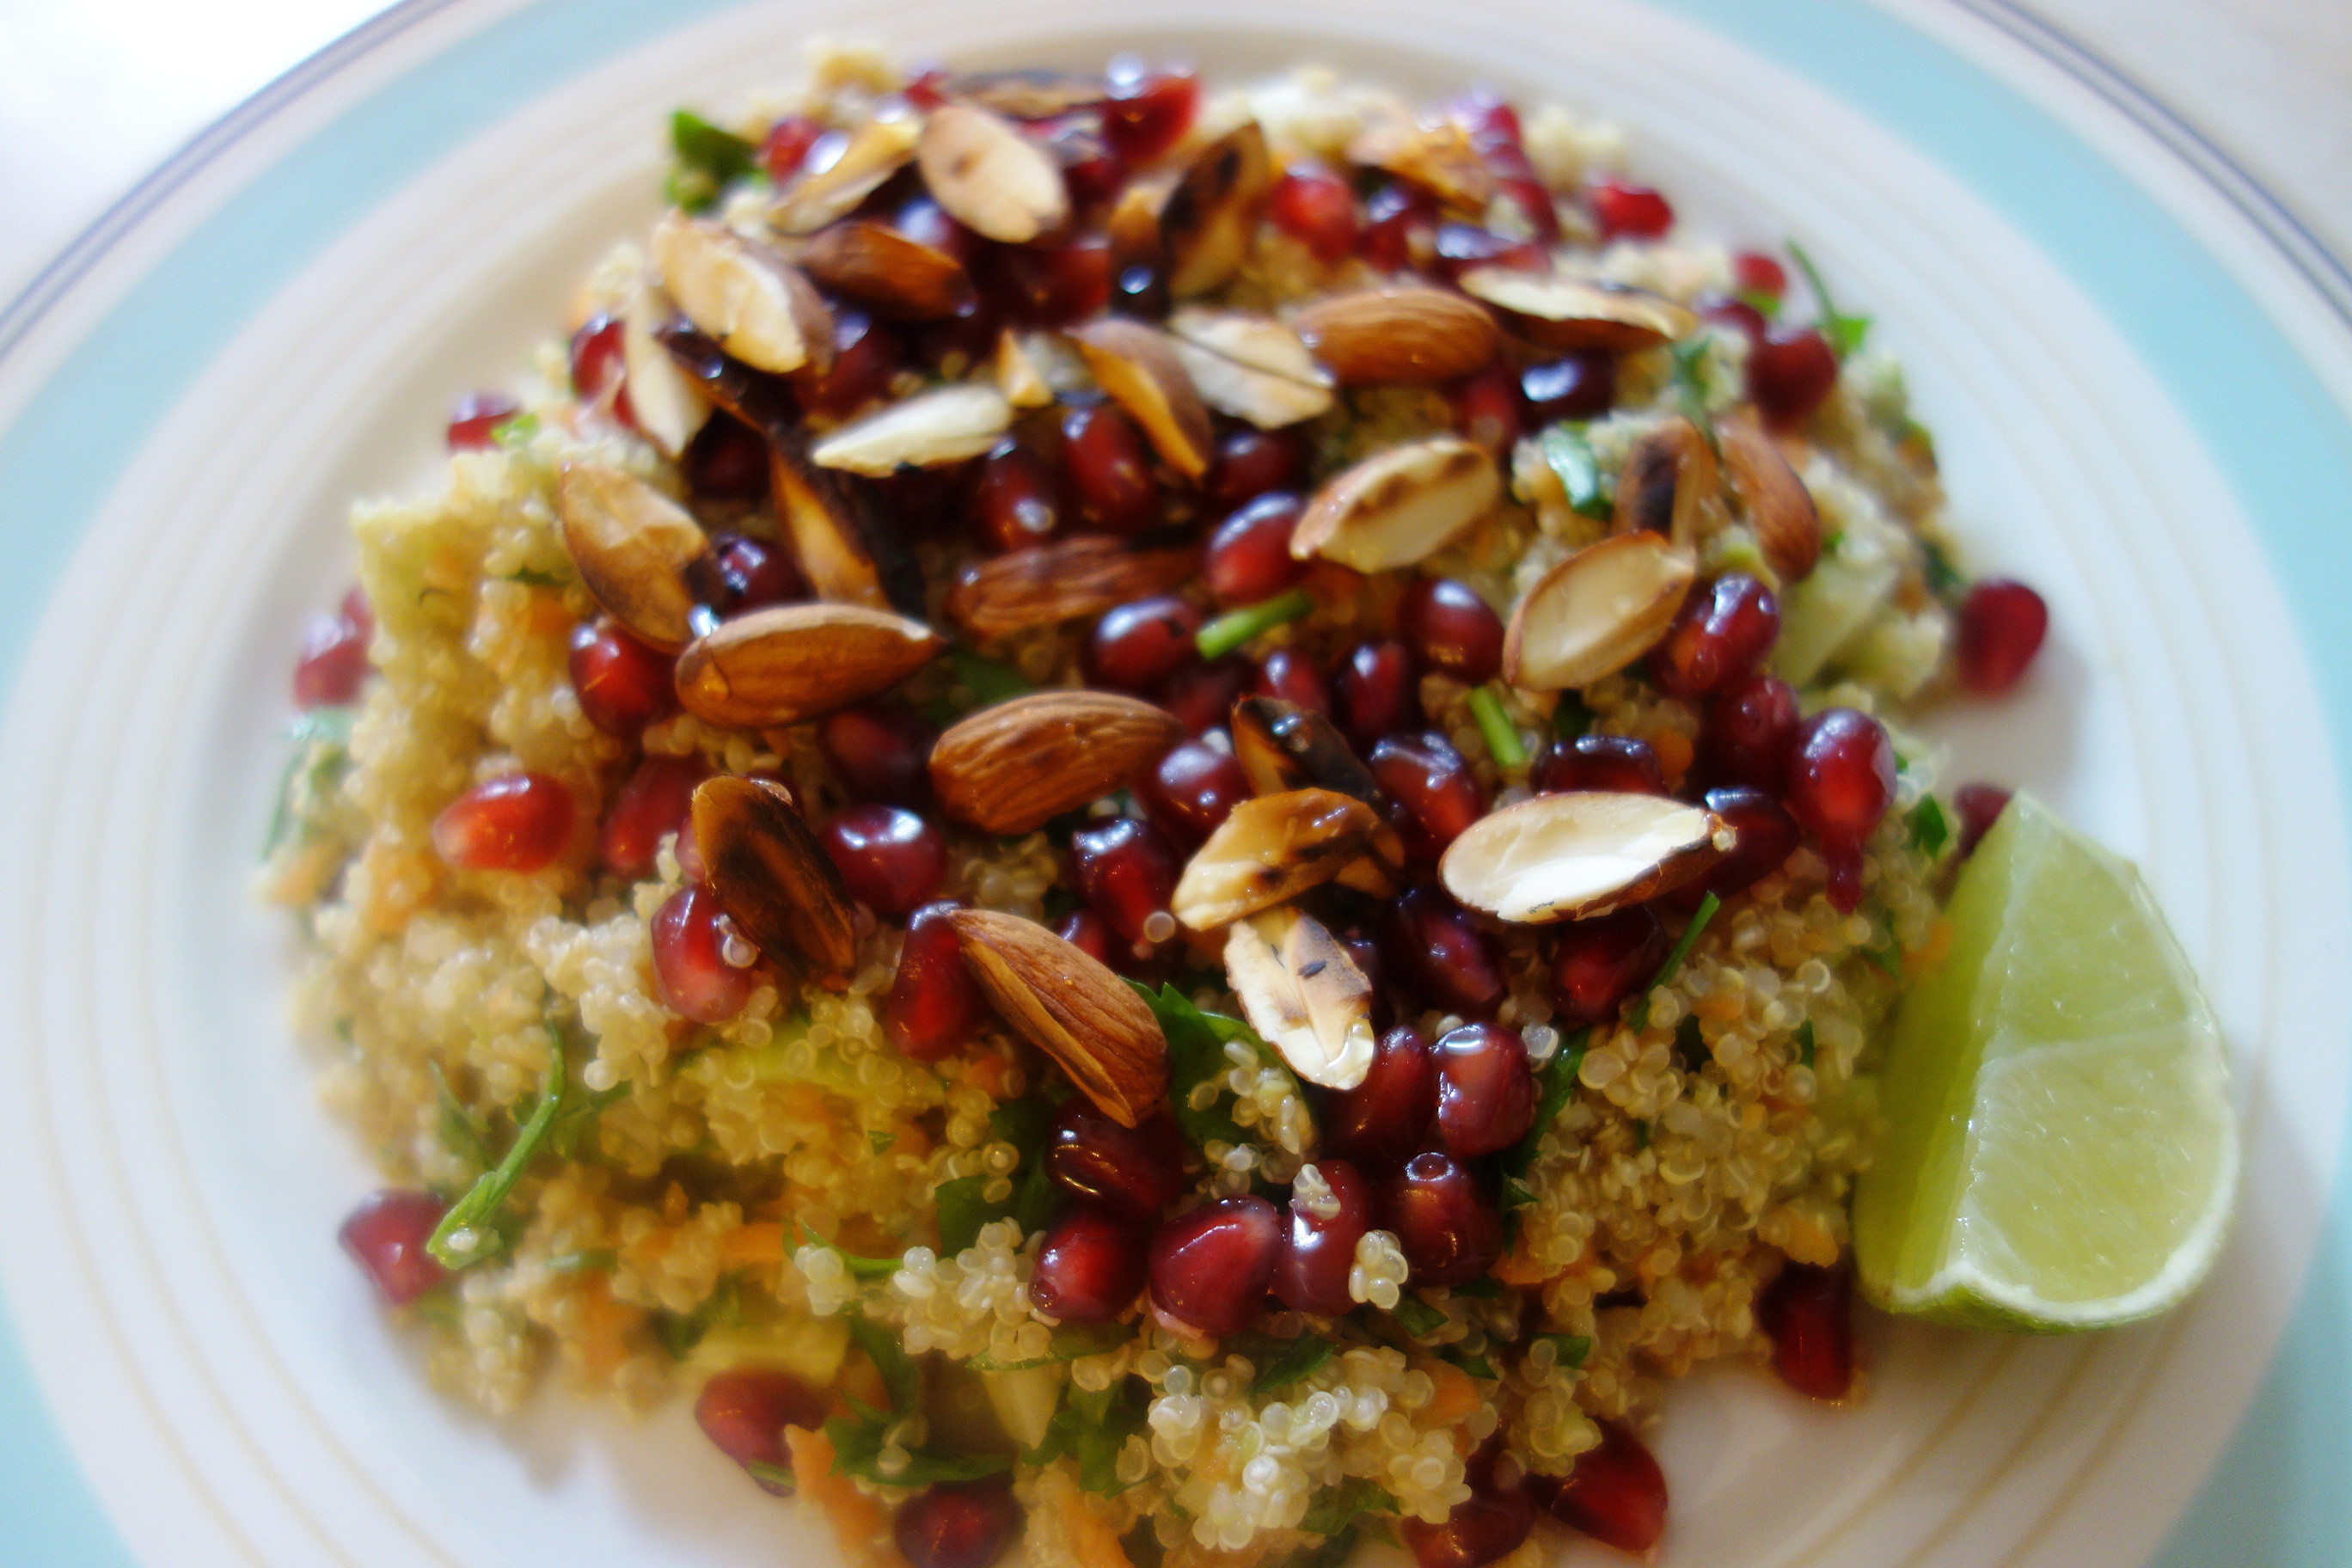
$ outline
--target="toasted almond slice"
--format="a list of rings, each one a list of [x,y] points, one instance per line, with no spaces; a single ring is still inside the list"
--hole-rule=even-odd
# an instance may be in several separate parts
[[[1251,312],[1184,308],[1170,318],[1169,330],[1176,354],[1204,402],[1216,409],[1267,430],[1318,416],[1331,406],[1330,375],[1318,364],[1296,332],[1273,318]]]
[[[1718,422],[1718,437],[1731,483],[1744,505],[1749,524],[1769,563],[1785,586],[1811,574],[1822,547],[1821,521],[1813,499],[1772,437],[1763,430],[1751,410],[1743,408]]]
[[[1247,310],[1208,309],[1195,306],[1181,308],[1172,313],[1166,326],[1173,337],[1253,370],[1315,386],[1328,387],[1333,382],[1293,329],[1272,316]]]
[[[1448,891],[1465,905],[1513,922],[1539,923],[1595,916],[1668,892],[1704,874],[1737,843],[1734,829],[1710,811],[1666,797],[1639,793],[1573,792],[1538,795],[1497,810],[1472,824],[1449,847],[1440,860],[1440,878]]]
[[[692,798],[691,826],[696,845],[720,904],[741,932],[769,955],[815,980],[845,978],[855,966],[856,940],[852,901],[843,879],[782,786],[767,781],[722,774],[698,784]]]
[[[1038,692],[983,709],[951,726],[934,745],[929,765],[935,795],[947,816],[989,833],[1004,836],[1026,833],[1065,812],[1091,803],[1120,787],[1183,736],[1183,725],[1168,711],[1129,697],[1082,689]]]
[[[829,366],[833,351],[833,323],[829,310],[804,277],[777,256],[719,224],[671,211],[656,225],[652,238],[652,251],[666,289],[690,321],[732,356],[755,368],[781,374],[810,364],[821,371]]]
[[[1622,354],[1680,340],[1695,328],[1697,319],[1689,310],[1662,296],[1630,287],[1588,281],[1559,275],[1491,267],[1473,269],[1460,278],[1462,290],[1504,312],[1515,331],[1542,347],[1562,350],[1596,350]]]
[[[1411,285],[1362,289],[1314,301],[1294,314],[1291,325],[1342,386],[1381,383],[1434,384],[1457,380],[1484,367],[1495,355],[1500,338],[1491,315],[1476,302],[1447,290]]]
[[[1096,535],[1082,535],[985,559],[966,567],[945,601],[945,613],[961,627],[983,639],[1034,626],[1098,616],[1122,604],[1171,591],[1192,578],[1198,571],[1198,555],[1188,550],[1136,552],[1116,540]]]
[[[781,234],[809,235],[850,214],[864,199],[915,158],[921,125],[914,116],[904,114],[873,119],[851,132],[840,157],[822,168],[799,174],[780,194],[770,213],[770,222]]]
[[[1647,531],[1669,536],[1677,549],[1693,553],[1726,521],[1720,469],[1707,440],[1687,417],[1677,416],[1643,435],[1633,444],[1619,471],[1612,527],[1618,532]]]
[[[1371,573],[1412,564],[1431,554],[1491,510],[1501,497],[1501,479],[1492,458],[1480,447],[1456,437],[1442,436],[1393,447],[1360,462],[1327,482],[1312,498],[1293,534],[1289,552],[1299,560],[1319,555],[1362,573]]]
[[[1370,848],[1380,818],[1364,802],[1322,788],[1304,788],[1240,802],[1188,862],[1171,901],[1171,911],[1186,925],[1203,931],[1288,901],[1333,877]]]
[[[1108,83],[1099,77],[1041,68],[958,74],[943,85],[944,96],[977,104],[998,113],[1023,121],[1045,120],[1100,105],[1108,95]]]
[[[1169,1080],[1167,1041],[1151,1009],[1125,981],[1095,958],[1034,921],[993,910],[961,909],[950,915],[967,967],[1004,1021],[1062,1067],[1076,1085],[1105,1113],[1127,1127],[1139,1127],[1164,1108]]]
[[[1252,694],[1236,701],[1231,718],[1234,754],[1255,793],[1268,795],[1311,785],[1332,790],[1377,806],[1383,797],[1374,778],[1328,717],[1290,701]]]
[[[673,304],[651,279],[641,276],[630,286],[621,309],[623,355],[629,405],[638,428],[667,457],[677,459],[709,417],[712,405],[700,388],[677,367],[656,334],[672,319]]]
[[[1141,322],[1108,316],[1073,329],[1071,334],[1087,365],[1106,393],[1136,420],[1162,459],[1187,479],[1197,479],[1204,474],[1214,451],[1214,437],[1206,410],[1168,335]]]
[[[799,723],[880,693],[937,657],[948,645],[925,625],[891,613],[854,605],[816,603],[772,606],[728,619],[688,646],[678,658],[675,684],[686,710],[727,729],[769,729]]]
[[[888,225],[853,217],[825,227],[812,238],[801,255],[801,265],[815,280],[897,319],[919,321],[933,321],[953,314],[972,294],[972,284],[964,265],[945,251],[908,237]]]
[[[1203,293],[1228,280],[1247,257],[1263,204],[1272,184],[1273,171],[1264,132],[1253,119],[1205,145],[1193,157],[1159,210],[1160,235],[1169,264],[1168,284],[1172,297],[1182,300]]]
[[[1014,411],[1024,411],[1050,406],[1055,400],[1055,394],[1018,332],[1008,327],[1000,331],[992,371],[998,389]]]
[[[1054,156],[1003,116],[970,103],[950,103],[933,110],[921,133],[917,155],[929,193],[950,216],[985,237],[1010,244],[1025,244],[1063,225],[1069,216],[1067,188]]]
[[[981,383],[961,383],[922,392],[838,428],[814,446],[810,456],[818,466],[885,478],[903,466],[928,467],[950,465],[983,453],[1011,426],[1012,406],[996,388]]]
[[[1375,115],[1358,133],[1345,151],[1349,163],[1381,169],[1430,192],[1447,205],[1482,213],[1497,190],[1496,179],[1462,125],[1450,120],[1430,124],[1420,123],[1402,113]]]
[[[1228,979],[1250,1023],[1303,1079],[1338,1091],[1356,1089],[1366,1078],[1374,1052],[1370,984],[1348,951],[1320,921],[1286,907],[1233,922],[1228,931],[1224,959]]]
[[[1584,548],[1548,571],[1516,605],[1507,629],[1504,651],[1504,678],[1516,687],[1536,691],[1580,689],[1628,666],[1665,636],[1696,574],[1693,561],[1662,536],[1646,531],[1611,536]]]
[[[697,601],[689,584],[689,571],[709,550],[709,540],[692,516],[670,498],[633,474],[609,465],[576,461],[564,464],[557,482],[556,507],[567,549],[593,598],[615,619],[642,639],[667,650],[681,647],[694,636],[688,619]]]

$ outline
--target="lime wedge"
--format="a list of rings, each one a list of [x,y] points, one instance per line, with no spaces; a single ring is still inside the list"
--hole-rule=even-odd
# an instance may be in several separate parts
[[[1888,1138],[1854,1193],[1854,1246],[1864,1291],[1887,1309],[1969,1326],[2053,1333],[2107,1326],[2166,1311],[2195,1288],[2219,1250],[2232,1202],[2239,1155],[2223,1045],[2211,1008],[2136,868],[2074,831],[2029,795],[2016,796],[1963,869],[1948,911],[1954,935],[1948,961],[1904,998],[1881,1080]]]

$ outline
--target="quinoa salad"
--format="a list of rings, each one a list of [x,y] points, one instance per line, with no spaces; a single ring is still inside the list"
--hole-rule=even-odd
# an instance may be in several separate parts
[[[1854,1190],[1887,1137],[1880,1066],[1905,990],[1954,947],[1946,900],[2009,794],[1951,783],[1911,725],[1929,705],[1997,699],[2027,675],[2048,616],[2032,588],[1968,575],[1900,369],[1796,242],[1689,234],[1606,123],[1482,90],[1422,103],[1316,68],[1240,86],[1121,57],[1100,74],[905,72],[873,50],[820,46],[801,89],[675,122],[664,214],[590,267],[526,377],[457,404],[436,489],[354,510],[359,584],[302,650],[292,756],[258,882],[302,932],[293,1013],[325,1060],[321,1091],[383,1173],[341,1238],[452,1395],[504,1415],[551,1379],[637,1411],[684,1397],[752,1508],[814,1508],[856,1568],[1327,1568],[1378,1539],[1435,1568],[1543,1562],[1570,1531],[1643,1556],[1669,1531],[1669,1479],[1650,1450],[1666,1381],[1728,1358],[1819,1402],[1868,1397],[1855,1343]]]

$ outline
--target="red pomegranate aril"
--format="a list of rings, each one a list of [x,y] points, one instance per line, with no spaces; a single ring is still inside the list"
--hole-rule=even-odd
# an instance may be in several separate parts
[[[1524,1486],[1505,1490],[1478,1492],[1454,1508],[1444,1521],[1433,1525],[1412,1514],[1401,1518],[1397,1527],[1402,1542],[1412,1553],[1417,1568],[1482,1568],[1516,1552],[1532,1531],[1536,1509]]]
[[[1529,175],[1499,174],[1496,200],[1515,210],[1538,247],[1547,247],[1557,244],[1559,238],[1559,216],[1550,193],[1541,181]]]
[[[1355,245],[1358,230],[1358,216],[1354,194],[1346,182],[1320,165],[1302,164],[1289,167],[1271,189],[1265,215],[1275,226],[1301,243],[1319,261],[1328,265],[1344,258]]]
[[[1617,1421],[1600,1422],[1601,1443],[1580,1456],[1565,1481],[1537,1483],[1548,1495],[1543,1505],[1557,1521],[1608,1545],[1642,1557],[1651,1552],[1663,1534],[1668,1501],[1666,1482],[1655,1459],[1632,1431]]]
[[[988,1018],[988,1005],[962,961],[961,945],[950,917],[961,905],[944,900],[918,909],[909,919],[898,970],[884,1005],[884,1029],[891,1044],[903,1056],[917,1061],[939,1061],[961,1048]]]
[[[704,600],[722,619],[769,605],[807,598],[808,587],[782,545],[737,533],[723,533],[712,537],[710,556],[701,580]]]
[[[799,174],[814,145],[824,134],[825,127],[813,118],[792,113],[778,120],[763,137],[759,152],[760,162],[772,183],[781,188]]]
[[[1837,355],[1820,331],[1809,328],[1772,328],[1753,346],[1748,363],[1748,389],[1767,426],[1780,433],[1790,432],[1801,426],[1822,405],[1836,384],[1839,372]]]
[[[457,400],[446,426],[446,444],[450,452],[487,450],[496,447],[495,428],[520,412],[520,403],[505,394],[471,394]]]
[[[1357,238],[1357,254],[1376,269],[1391,273],[1408,270],[1433,257],[1437,212],[1434,200],[1416,188],[1399,182],[1376,190],[1366,202],[1365,221]]]
[[[1245,427],[1222,437],[1211,466],[1202,481],[1202,495],[1212,507],[1231,512],[1274,490],[1297,491],[1306,475],[1306,453],[1302,440],[1293,430],[1262,431]]]
[[[1253,794],[1240,763],[1228,752],[1199,741],[1188,740],[1172,748],[1155,767],[1137,779],[1132,786],[1135,796],[1152,822],[1172,839],[1186,848],[1197,847],[1228,816],[1234,806]]]
[[[1963,856],[1969,855],[1993,826],[2011,800],[2012,792],[2000,786],[1979,783],[1962,786],[1954,795],[1953,803],[1960,820],[1958,848]]]
[[[1288,547],[1302,510],[1301,498],[1290,492],[1274,491],[1259,495],[1225,520],[1210,537],[1203,553],[1202,577],[1217,602],[1229,606],[1258,604],[1294,586],[1306,576],[1310,563],[1292,558]]]
[[[1398,1168],[1422,1146],[1436,1110],[1439,1071],[1427,1042],[1412,1026],[1400,1026],[1387,1030],[1380,1038],[1365,1079],[1356,1089],[1334,1093],[1328,1103],[1322,1131],[1326,1149],[1377,1173]]]
[[[1201,1335],[1221,1337],[1241,1331],[1256,1317],[1278,1260],[1283,1237],[1282,1218],[1270,1202],[1255,1194],[1218,1199],[1163,1223],[1151,1240],[1148,1271],[1152,1301],[1158,1314]]]
[[[981,237],[954,219],[929,195],[911,196],[899,206],[892,219],[893,227],[907,237],[943,252],[969,268],[975,265],[985,252],[985,243]]]
[[[816,738],[837,779],[864,799],[917,807],[929,800],[928,762],[939,732],[921,714],[897,705],[876,703],[838,710],[817,722]]]
[[[368,1276],[383,1300],[394,1307],[409,1304],[447,1279],[446,1272],[426,1249],[426,1243],[447,1210],[442,1199],[428,1192],[394,1189],[380,1191],[363,1199],[339,1228],[339,1242]]]
[[[1131,950],[1118,941],[1106,921],[1093,910],[1082,907],[1067,914],[1056,929],[1059,937],[1097,961],[1116,969],[1133,963]]]
[[[1776,797],[1763,789],[1748,786],[1730,786],[1708,790],[1704,799],[1707,807],[1732,827],[1738,838],[1733,850],[1710,869],[1698,889],[1726,899],[1780,869],[1800,843],[1801,832],[1796,821]]]
[[[1175,935],[1173,917],[1166,912],[1182,867],[1180,858],[1159,829],[1136,817],[1115,817],[1081,828],[1072,836],[1070,873],[1075,890],[1129,943],[1156,942]]]
[[[791,379],[796,398],[805,412],[836,421],[846,420],[872,403],[887,395],[903,358],[903,345],[896,335],[861,310],[836,308],[834,318],[835,356],[830,368],[821,374],[810,367],[793,373]]]
[[[1796,821],[1817,837],[1830,867],[1827,893],[1834,908],[1850,912],[1859,901],[1862,847],[1893,800],[1896,771],[1892,746],[1883,728],[1868,716],[1850,708],[1831,708],[1801,722],[1792,742],[1786,788],[1786,804]]]
[[[1702,296],[1695,306],[1703,321],[1737,331],[1752,343],[1760,342],[1768,333],[1768,323],[1762,312],[1744,299],[1718,295]]]
[[[1349,1293],[1349,1280],[1358,1243],[1371,1225],[1371,1188],[1356,1168],[1345,1161],[1327,1158],[1316,1163],[1337,1212],[1325,1215],[1309,1206],[1294,1189],[1288,1206],[1288,1231],[1274,1274],[1272,1291],[1294,1310],[1333,1318],[1347,1315],[1357,1305]]]
[[[1475,149],[1489,159],[1498,151],[1520,147],[1523,137],[1521,124],[1514,105],[1486,86],[1472,87],[1445,104],[1446,117],[1460,124],[1469,135]]]
[[[1476,778],[1462,757],[1441,734],[1392,735],[1375,743],[1366,762],[1390,803],[1390,817],[1402,837],[1409,857],[1433,863],[1457,837],[1485,813],[1486,802]]]
[[[1115,533],[1130,536],[1156,527],[1161,520],[1161,501],[1141,437],[1130,420],[1115,405],[1105,402],[1075,408],[1064,417],[1062,464],[1084,514],[1092,524]]]
[[[1503,1253],[1501,1216],[1467,1166],[1449,1152],[1423,1150],[1380,1184],[1376,1207],[1381,1226],[1396,1237],[1416,1286],[1461,1284],[1482,1276]]]
[[[1539,794],[1592,791],[1666,795],[1661,766],[1651,743],[1634,737],[1590,733],[1549,743],[1530,769],[1530,786]]]
[[[1461,908],[1441,891],[1426,885],[1409,889],[1381,909],[1379,939],[1384,966],[1396,982],[1431,1005],[1468,1016],[1490,1016],[1507,992],[1502,970],[1488,940]]]
[[[1590,197],[1595,223],[1604,242],[1619,238],[1658,239],[1672,228],[1675,215],[1669,201],[1653,187],[1606,179],[1592,186]]]
[[[1111,297],[1114,265],[1107,238],[1090,234],[1064,243],[1003,247],[992,254],[983,286],[1001,310],[1024,325],[1049,328],[1071,325],[1100,311]]]
[[[1022,1510],[1004,1478],[992,1478],[981,1480],[933,1486],[900,1506],[893,1521],[893,1540],[911,1568],[988,1568],[1002,1556],[1022,1529]]]
[[[1585,352],[1527,368],[1520,374],[1520,390],[1527,405],[1529,427],[1540,427],[1563,420],[1591,420],[1606,415],[1614,405],[1618,367],[1614,356],[1597,352]]]
[[[1334,678],[1334,720],[1360,753],[1369,752],[1383,737],[1410,728],[1420,721],[1419,672],[1408,649],[1399,641],[1388,639],[1357,645],[1339,664]]]
[[[713,1026],[726,1023],[740,1013],[759,983],[756,948],[734,928],[711,889],[691,884],[674,892],[657,910],[651,926],[650,945],[657,990],[669,1009],[692,1021]]]
[[[1071,203],[1081,214],[1108,204],[1125,184],[1129,168],[1118,149],[1102,133],[1098,119],[1091,114],[1074,114],[1032,126],[1059,166]]]
[[[626,393],[623,323],[617,317],[601,313],[589,318],[574,333],[570,344],[569,362],[575,396],[583,403],[605,405],[616,422],[634,428],[635,421]]]
[[[1057,1110],[1046,1142],[1045,1171],[1054,1183],[1107,1213],[1142,1222],[1152,1222],[1184,1192],[1185,1145],[1171,1117],[1161,1112],[1135,1129],[1122,1126],[1081,1095],[1074,1095]]]
[[[1060,510],[1057,477],[1045,458],[1010,438],[997,446],[979,463],[972,490],[971,518],[983,542],[992,549],[1008,552],[1052,540],[1060,528]]]
[[[949,315],[911,328],[912,345],[920,362],[946,375],[961,377],[976,366],[990,363],[1007,320],[1003,289],[995,297],[981,292],[962,301]],[[994,278],[998,269],[992,262],[979,274],[984,282]]]
[[[461,869],[532,872],[546,867],[561,854],[571,837],[575,812],[571,792],[561,781],[547,773],[522,772],[499,775],[474,785],[446,806],[434,821],[430,837],[443,860]]]
[[[1740,252],[1733,259],[1735,287],[1742,294],[1760,295],[1777,300],[1784,295],[1787,286],[1786,270],[1776,258],[1756,252]]]
[[[1505,631],[1501,619],[1483,597],[1466,584],[1452,578],[1420,578],[1408,586],[1398,606],[1399,630],[1423,667],[1443,671],[1469,685],[1478,685],[1493,678],[1499,671]]]
[[[1144,1286],[1148,1235],[1134,1218],[1082,1206],[1072,1209],[1048,1227],[1037,1257],[1029,1289],[1037,1309],[1067,1324],[1096,1324],[1112,1321],[1132,1304]]]
[[[1252,688],[1256,694],[1280,700],[1328,717],[1333,705],[1330,691],[1322,671],[1307,655],[1295,648],[1274,649],[1259,664]]]
[[[1160,705],[1176,716],[1192,735],[1201,735],[1227,724],[1234,702],[1246,690],[1255,672],[1250,665],[1234,655],[1208,663],[1189,662],[1170,675],[1158,698]]]
[[[350,612],[347,607],[315,618],[308,628],[295,668],[292,686],[296,705],[304,710],[351,704],[357,700],[369,671],[368,647],[372,635],[372,620],[363,615],[355,618]]]
[[[2019,683],[2044,640],[2048,625],[2047,605],[2036,591],[2013,580],[1995,579],[1979,582],[1971,588],[1959,608],[1956,668],[1961,686],[1974,694],[1988,696],[2004,695]]]
[[[1524,403],[1518,374],[1508,364],[1497,362],[1455,386],[1453,396],[1456,426],[1465,438],[1498,456],[1507,453],[1525,432]]]
[[[695,787],[710,773],[709,766],[698,756],[648,755],[613,796],[600,828],[600,856],[607,869],[629,881],[642,880],[653,876],[661,838],[684,829]]]
[[[1092,683],[1141,695],[1158,688],[1180,668],[1199,658],[1195,637],[1202,623],[1202,611],[1187,601],[1173,595],[1159,595],[1114,607],[1098,620],[1087,644],[1085,662]]]
[[[846,806],[824,825],[820,838],[852,896],[881,914],[902,918],[934,898],[947,869],[947,845],[940,829],[912,811],[886,803]]]
[[[574,633],[569,658],[570,678],[583,715],[601,731],[625,738],[635,738],[651,722],[677,710],[673,657],[642,642],[610,622],[582,625]]]
[[[1111,72],[1109,92],[1102,110],[1103,134],[1120,157],[1132,163],[1147,163],[1159,158],[1171,150],[1192,124],[1200,99],[1200,85],[1193,71],[1179,69],[1148,73],[1122,72],[1116,65]]]
[[[1535,1105],[1533,1078],[1523,1040],[1516,1031],[1488,1023],[1468,1023],[1447,1032],[1434,1044],[1439,1086],[1436,1117],[1439,1135],[1449,1151],[1464,1159],[1494,1152],[1517,1142],[1532,1122]]]
[[[1754,1307],[1757,1324],[1771,1342],[1773,1365],[1785,1383],[1801,1394],[1822,1401],[1839,1402],[1851,1394],[1854,1366],[1852,1273],[1843,1265],[1822,1267],[1790,1261],[1758,1298]]]
[[[1657,915],[1644,904],[1562,925],[1553,963],[1552,992],[1559,1026],[1570,1029],[1612,1022],[1622,1001],[1649,981],[1667,955],[1670,944]]]
[[[694,1404],[697,1423],[714,1446],[740,1465],[789,1469],[791,1462],[782,1430],[789,1426],[813,1431],[821,1429],[827,1413],[826,1396],[795,1375],[777,1369],[745,1366],[719,1373],[705,1383]],[[758,1485],[776,1495],[789,1495],[789,1486],[755,1476]]]
[[[715,412],[691,441],[679,464],[689,487],[696,495],[717,500],[755,501],[766,497],[771,480],[770,452],[764,438],[740,421],[722,412]]]
[[[1781,620],[1778,599],[1761,582],[1746,573],[1726,573],[1687,596],[1664,637],[1649,655],[1648,668],[1654,683],[1670,695],[1688,699],[1707,695],[1748,674],[1777,640]]]
[[[1777,794],[1783,783],[1790,743],[1801,715],[1795,689],[1774,676],[1758,673],[1723,687],[1706,708],[1698,749],[1699,773],[1711,784],[1750,786]]]
[[[900,90],[910,105],[926,112],[940,107],[948,100],[948,86],[953,75],[943,67],[931,66],[913,73]]]
[[[1472,224],[1448,222],[1439,225],[1433,240],[1435,269],[1449,281],[1458,281],[1462,275],[1475,268],[1493,267],[1528,271],[1547,270],[1550,262],[1545,249],[1529,239],[1513,239]]]

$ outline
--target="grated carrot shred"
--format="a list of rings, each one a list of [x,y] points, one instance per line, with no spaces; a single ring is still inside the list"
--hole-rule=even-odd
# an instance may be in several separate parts
[[[787,1426],[784,1432],[799,1495],[816,1503],[832,1527],[844,1556],[852,1563],[866,1564],[869,1568],[905,1568],[905,1560],[889,1539],[889,1520],[881,1504],[859,1492],[848,1478],[834,1473],[835,1450],[824,1432]]]

